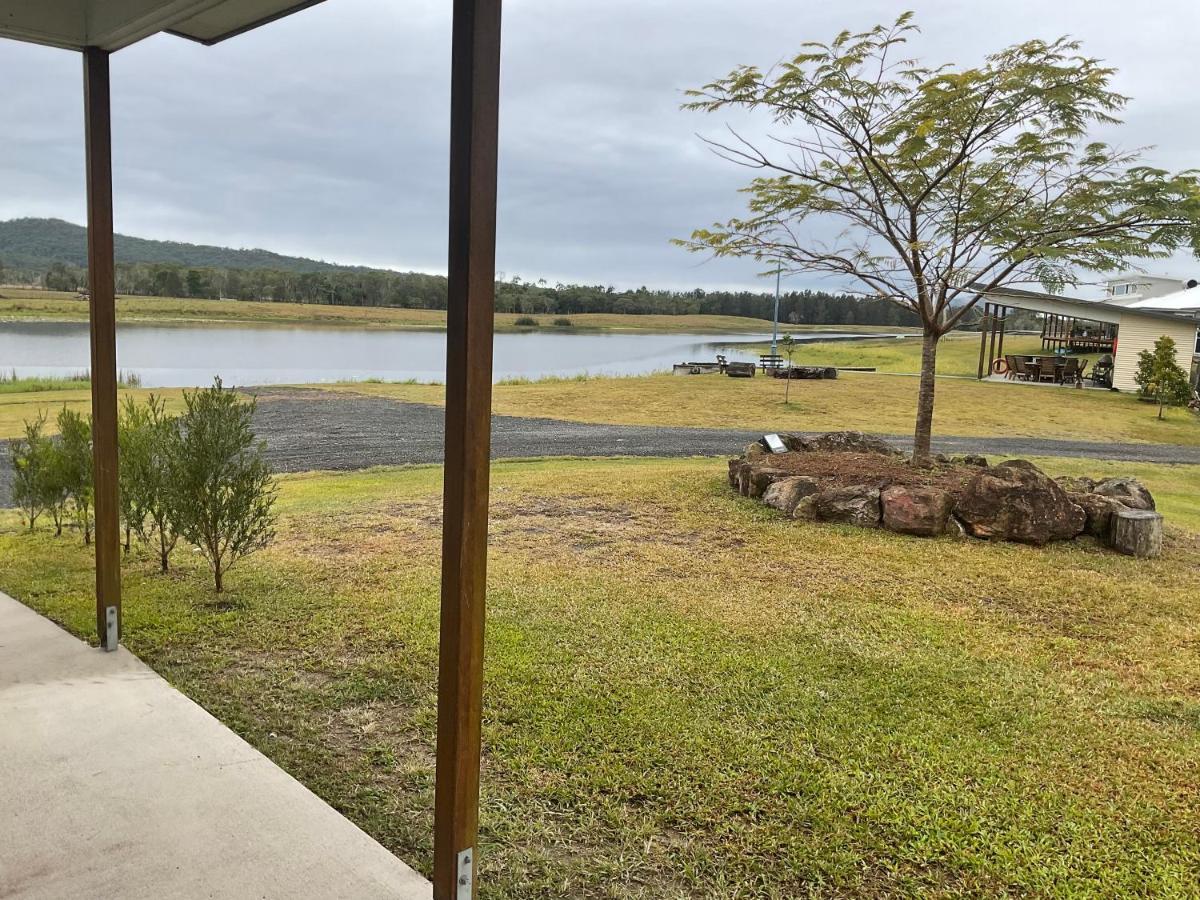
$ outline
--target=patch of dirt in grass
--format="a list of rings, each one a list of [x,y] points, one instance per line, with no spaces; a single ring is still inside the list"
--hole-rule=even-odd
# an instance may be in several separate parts
[[[402,547],[406,553],[435,549],[441,540],[441,519],[440,500],[430,499],[417,502],[391,503],[382,507],[347,513],[309,517],[296,521],[293,527],[279,535],[280,542],[295,552],[312,558],[330,560],[370,557],[395,552]]]
[[[651,541],[658,546],[697,547],[729,546],[731,541],[741,544],[743,540],[719,534],[678,527],[672,514],[664,508],[645,502],[636,508],[601,500],[595,497],[570,494],[553,496],[530,496],[517,501],[502,500],[493,504],[491,512],[490,544],[500,547],[540,548],[552,555],[558,555],[564,547],[575,551],[606,550],[618,545]]]
[[[961,494],[970,480],[982,470],[978,468],[960,465],[938,465],[929,469],[917,469],[901,457],[893,457],[875,453],[819,452],[790,452],[771,456],[765,465],[794,474],[816,477],[835,487],[865,484],[877,488],[893,485],[936,487],[946,490],[956,497]]]

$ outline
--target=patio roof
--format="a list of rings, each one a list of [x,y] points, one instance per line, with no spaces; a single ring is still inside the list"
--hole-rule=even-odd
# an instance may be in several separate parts
[[[322,1],[317,0],[132,0],[13,0],[0,5],[0,36],[67,49],[80,50],[90,46],[113,52],[161,31],[209,44],[213,44]]]
[[[1181,316],[1166,310],[1140,308],[1135,305],[1123,306],[1102,301],[1090,301],[1064,297],[1048,293],[1005,287],[982,292],[980,296],[1000,306],[1112,324],[1120,324],[1123,315],[1133,314],[1178,322]]]

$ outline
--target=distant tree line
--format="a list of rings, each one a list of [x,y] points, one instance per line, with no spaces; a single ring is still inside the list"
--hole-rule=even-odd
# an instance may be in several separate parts
[[[202,268],[150,263],[117,263],[116,284],[118,294],[357,306],[446,309],[446,280],[445,276],[369,269],[343,269],[320,272],[297,272],[269,269]],[[773,296],[767,292],[687,290],[619,290],[612,286],[569,284],[525,281],[515,277],[497,282],[496,307],[498,312],[553,315],[603,313],[677,315],[700,314],[739,316],[771,320],[773,312]],[[916,314],[888,301],[805,289],[783,293],[780,306],[780,321],[792,324],[918,326]],[[39,281],[49,290],[68,291],[82,290],[87,284],[87,269],[58,262],[46,268]]]

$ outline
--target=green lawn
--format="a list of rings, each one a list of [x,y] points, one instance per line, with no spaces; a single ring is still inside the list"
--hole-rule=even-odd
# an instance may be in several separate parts
[[[800,365],[846,367],[873,367],[884,373],[918,374],[920,370],[921,344],[919,334],[903,338],[803,343],[796,345],[793,355],[793,364]],[[978,372],[980,337],[979,333],[955,332],[946,336],[938,345],[937,374],[976,377]],[[1044,352],[1040,337],[1033,335],[1011,335],[1006,337],[1003,347],[1005,354],[1035,355]],[[769,343],[752,345],[756,352],[767,353],[770,347]]]
[[[912,539],[879,532],[795,523],[729,492],[721,460],[504,462],[495,466],[485,695],[481,878],[490,898],[790,898],[802,896],[1195,896],[1200,865],[1200,537],[1178,527],[1200,528],[1200,467],[1119,466],[1150,481],[1172,526],[1163,558],[1137,562],[1086,543],[1045,548]],[[393,850],[427,873],[430,867],[441,469],[425,468],[285,477],[279,542],[231,573],[231,593],[215,602],[193,554],[179,551],[180,572],[162,578],[141,552],[125,563],[127,643],[155,668]],[[0,587],[83,635],[93,628],[89,558],[74,538],[18,534],[12,512],[0,514]],[[1106,464],[1054,461],[1057,471],[1096,471]]]
[[[792,382],[789,405],[783,403],[785,383],[771,378],[733,379],[717,375],[566,379],[496,385],[492,406],[498,414],[605,423],[735,428],[764,431],[856,429],[881,433],[910,434],[915,422],[918,379],[901,375],[845,373],[837,380]],[[942,378],[937,385],[934,435],[1046,437],[1095,441],[1200,444],[1200,417],[1183,409],[1168,410],[1164,421],[1157,420],[1155,407],[1140,402],[1131,394],[1012,383],[982,383],[967,378]],[[430,403],[444,403],[445,388],[437,385],[358,383],[335,386],[331,389]]]

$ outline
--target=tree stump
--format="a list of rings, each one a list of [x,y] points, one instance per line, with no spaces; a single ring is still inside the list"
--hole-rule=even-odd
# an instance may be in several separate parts
[[[1163,516],[1151,510],[1144,510],[1121,508],[1113,512],[1110,529],[1110,544],[1117,551],[1140,558],[1155,557],[1160,554],[1162,546]]]

